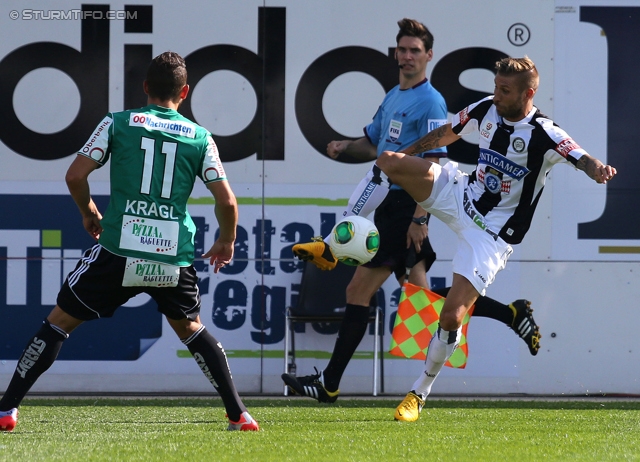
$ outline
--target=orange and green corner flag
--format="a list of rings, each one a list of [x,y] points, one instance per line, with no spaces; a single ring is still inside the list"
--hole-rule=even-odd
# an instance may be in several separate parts
[[[425,359],[431,339],[438,327],[439,315],[444,304],[444,298],[430,290],[405,282],[403,286],[393,330],[390,351],[392,355],[413,359]],[[465,368],[468,355],[467,330],[469,320],[474,309],[473,305],[463,320],[461,336],[459,346],[444,365],[455,368]]]

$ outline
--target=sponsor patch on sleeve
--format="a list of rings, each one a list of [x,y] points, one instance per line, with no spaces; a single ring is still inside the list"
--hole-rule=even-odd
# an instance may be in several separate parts
[[[219,152],[215,143],[211,136],[207,136],[207,142],[208,144],[205,157],[202,168],[202,178],[205,183],[215,181],[226,180],[227,178],[219,156]]]
[[[458,113],[458,115],[460,122],[461,126],[462,125],[466,124],[469,120],[469,113],[468,115],[469,108],[467,107]]]
[[[571,138],[566,138],[561,141],[557,145],[555,149],[560,155],[566,158],[570,152],[576,149],[580,149],[580,146]]]
[[[92,159],[101,165],[105,163],[107,159],[107,153],[109,145],[109,126],[113,123],[113,119],[109,116],[106,116],[96,128],[90,138],[78,152],[80,154]]]

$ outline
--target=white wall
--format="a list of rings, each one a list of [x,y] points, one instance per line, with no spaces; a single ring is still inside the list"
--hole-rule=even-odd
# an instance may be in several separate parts
[[[301,129],[295,100],[304,72],[324,54],[348,45],[370,48],[384,55],[395,45],[396,21],[407,16],[423,21],[435,35],[434,58],[428,69],[429,77],[443,57],[467,47],[490,48],[512,56],[529,55],[536,63],[542,79],[535,103],[596,157],[607,160],[607,89],[614,83],[607,81],[608,40],[600,27],[580,20],[580,6],[607,6],[608,1],[498,0],[484,2],[452,1],[306,0],[210,2],[190,0],[181,3],[179,20],[173,2],[137,1],[153,7],[153,32],[125,32],[124,20],[109,21],[106,111],[123,110],[125,94],[125,47],[132,45],[152,45],[153,56],[170,48],[186,57],[206,47],[229,44],[258,54],[258,8],[286,8],[286,45],[284,71],[284,117],[272,124],[284,124],[284,160],[259,160],[256,155],[224,164],[240,204],[240,224],[247,232],[245,270],[237,274],[200,274],[210,279],[209,291],[203,291],[202,320],[224,344],[236,383],[241,392],[275,393],[282,390],[283,342],[260,343],[261,334],[279,336],[284,309],[297,294],[301,265],[280,256],[305,232],[320,234],[321,213],[340,214],[347,197],[369,166],[336,163],[315,150]],[[434,393],[528,393],[535,394],[640,393],[640,384],[634,367],[639,355],[634,327],[640,320],[637,304],[640,231],[624,239],[578,239],[577,225],[598,219],[605,209],[607,187],[595,184],[569,166],[555,167],[530,231],[487,294],[506,303],[521,297],[531,300],[543,335],[541,353],[532,358],[522,341],[503,325],[476,317],[469,326],[470,359],[466,370],[445,370],[434,387]],[[0,318],[4,323],[28,320],[19,341],[24,342],[54,301],[58,285],[86,243],[63,237],[84,233],[74,207],[65,206],[64,222],[48,209],[23,210],[19,202],[26,195],[65,197],[63,177],[74,152],[55,160],[40,160],[56,147],[53,137],[19,152],[10,146],[11,129],[0,132],[0,206],[5,213],[0,228],[0,248],[10,248],[0,282]],[[210,391],[210,386],[163,321],[161,337],[146,341],[137,360],[59,360],[33,389],[45,391]],[[36,134],[54,135],[70,126],[86,102],[72,77],[50,65],[23,75],[15,89],[0,81],[0,94],[8,101],[0,123],[6,125],[13,108],[20,123]],[[55,42],[81,50],[81,21],[48,19],[81,8],[80,1],[31,1],[27,13],[22,1],[6,0],[0,12],[0,76],[18,72],[7,65],[7,57],[33,42]],[[250,123],[260,102],[247,77],[225,69],[205,75],[192,90],[193,117],[218,137],[235,135]],[[323,94],[322,113],[332,128],[344,136],[359,137],[386,92],[375,78],[361,72],[349,72],[334,79]],[[54,246],[67,263],[55,263],[35,281],[25,260],[51,246],[32,243],[26,230],[40,231],[62,228],[62,242]],[[404,393],[421,371],[421,361],[385,360],[385,393]],[[428,276],[450,278],[450,262],[454,251],[449,230],[435,220],[429,228],[439,260]],[[368,392],[371,386],[371,360],[353,359],[341,386],[343,392]],[[204,247],[211,245],[216,227],[206,189],[198,184],[192,197],[191,215],[203,217],[209,226]],[[318,334],[308,325],[306,334],[296,336],[298,350],[331,352],[335,336]],[[463,88],[489,93],[494,89],[491,72],[470,68],[459,77]],[[274,274],[264,274],[255,265],[260,260],[258,220],[271,220],[270,252],[263,255]],[[213,298],[216,283],[230,283],[226,298],[239,297],[214,321],[214,313],[222,302]],[[396,310],[391,296],[397,285],[391,280],[384,285],[387,316],[385,343],[389,343],[389,316]],[[8,353],[0,365],[0,387],[9,382],[17,361]],[[108,169],[93,174],[93,194],[108,195]],[[298,373],[305,374],[326,364],[326,358],[298,359]],[[629,201],[629,223],[637,223],[638,207]],[[25,214],[48,215],[51,222],[29,221]],[[127,1],[109,1],[109,10],[123,11]],[[264,306],[259,296],[263,285],[273,291]],[[149,301],[141,298],[128,304],[127,313]],[[512,34],[515,28],[528,33],[526,44]],[[92,69],[84,57],[76,62],[92,77]],[[640,0],[617,2],[618,6],[640,7]],[[370,335],[361,346],[362,352],[371,351],[372,339]],[[628,88],[629,98],[638,102],[637,88]],[[624,247],[618,253],[604,253],[604,247]],[[233,311],[245,321],[235,326]],[[24,56],[37,62],[41,58],[32,53]],[[18,11],[19,19],[11,20],[10,11]],[[41,298],[30,298],[35,286]],[[113,333],[118,336],[117,315]],[[90,127],[80,137],[89,138]],[[100,120],[87,121],[91,128]],[[96,79],[96,92],[103,91]]]

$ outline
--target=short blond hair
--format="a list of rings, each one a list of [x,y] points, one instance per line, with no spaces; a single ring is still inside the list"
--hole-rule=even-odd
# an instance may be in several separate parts
[[[525,55],[523,58],[516,58],[508,57],[496,62],[495,68],[498,74],[509,76],[514,75],[519,76],[520,85],[522,91],[530,88],[537,90],[539,83],[539,75],[535,65],[532,60]]]

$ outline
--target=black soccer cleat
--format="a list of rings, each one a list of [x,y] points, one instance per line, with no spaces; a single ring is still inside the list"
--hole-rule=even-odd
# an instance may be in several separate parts
[[[534,356],[538,353],[540,346],[540,340],[541,336],[538,325],[536,323],[532,315],[533,311],[531,307],[531,302],[527,300],[521,299],[513,302],[509,305],[514,315],[513,321],[510,327],[523,339],[529,349],[530,353]]]
[[[283,374],[280,376],[292,392],[301,396],[307,396],[313,398],[322,403],[334,403],[337,399],[339,394],[339,390],[330,393],[324,386],[322,372],[318,372],[317,368],[314,367],[316,374],[307,376],[298,377],[288,374]]]

